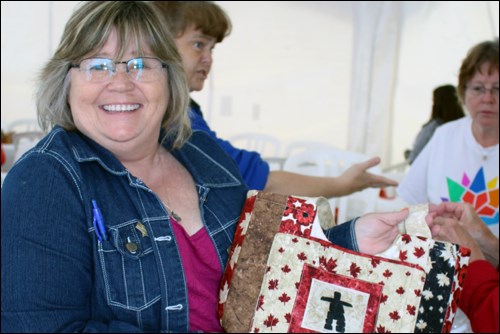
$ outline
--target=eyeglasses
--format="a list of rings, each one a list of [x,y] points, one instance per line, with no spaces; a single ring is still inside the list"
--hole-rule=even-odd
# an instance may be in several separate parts
[[[483,96],[487,92],[491,92],[492,95],[498,98],[499,94],[499,88],[498,86],[490,88],[489,89],[483,86],[478,86],[468,86],[466,87],[472,96],[478,97],[479,96]]]
[[[104,82],[111,79],[117,72],[117,64],[124,64],[126,67],[126,72],[130,79],[140,82],[153,82],[159,80],[163,72],[163,69],[169,66],[157,58],[147,57],[139,57],[124,61],[117,61],[107,58],[88,58],[83,60],[78,64],[71,64],[69,68],[78,68],[80,73],[85,74],[85,79],[89,82]]]

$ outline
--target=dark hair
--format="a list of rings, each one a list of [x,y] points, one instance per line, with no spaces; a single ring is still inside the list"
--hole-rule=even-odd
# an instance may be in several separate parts
[[[465,92],[467,83],[471,80],[476,73],[481,71],[481,66],[485,64],[489,64],[488,72],[487,75],[499,70],[499,41],[497,37],[495,40],[481,42],[470,49],[466,57],[463,61],[460,69],[458,87],[458,95],[462,102],[465,103]]]
[[[176,37],[181,36],[189,26],[194,25],[196,30],[200,30],[203,34],[215,38],[218,44],[231,33],[231,21],[223,9],[216,4],[210,1],[152,1],[153,5],[157,8],[164,19],[172,34]]]
[[[435,88],[433,92],[433,104],[431,117],[430,122],[434,119],[440,121],[438,122],[444,123],[458,119],[465,116],[463,108],[458,98],[457,93],[455,86],[448,84]]]

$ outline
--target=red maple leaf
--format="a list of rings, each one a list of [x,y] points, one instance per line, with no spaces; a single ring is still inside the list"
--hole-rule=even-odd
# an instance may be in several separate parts
[[[285,316],[284,316],[288,324],[289,323],[291,322],[291,313],[286,313]]]
[[[422,257],[425,253],[425,250],[421,247],[415,247],[415,251],[412,253],[418,258]]]
[[[285,273],[289,273],[291,270],[289,266],[287,265],[286,265],[280,269]]]
[[[279,300],[285,304],[291,299],[286,293],[283,293],[279,298]]]
[[[285,249],[282,247],[280,247],[278,251],[281,253],[285,252]]]
[[[299,240],[297,238],[293,238],[292,241],[293,243],[297,243]]]
[[[260,329],[256,327],[255,327],[253,331],[253,333],[259,333],[260,331]]]
[[[265,321],[264,320],[264,325],[271,328],[271,330],[273,326],[277,326],[275,325],[280,321],[271,314],[269,314],[269,315]]]
[[[403,287],[401,286],[396,290],[396,294],[397,293],[401,295],[405,293],[405,291]]]
[[[379,325],[376,330],[378,334],[379,333],[392,333],[389,331],[385,329],[387,328],[383,327],[385,326]]]
[[[381,294],[380,303],[385,303],[387,301],[388,297],[388,295]]]
[[[361,268],[358,266],[353,262],[351,265],[349,270],[351,275],[355,278],[356,278],[361,271]]]
[[[380,259],[371,258],[371,264],[373,268],[376,268],[380,263],[381,262]]]
[[[329,258],[327,261],[325,257],[321,257],[320,259],[320,263],[324,268],[325,269],[330,272],[335,272],[335,268],[337,267],[337,260],[335,259]]]
[[[402,262],[403,261],[407,260],[407,251],[400,251],[399,258]]]
[[[298,254],[297,257],[299,260],[304,261],[308,258],[307,257],[304,252],[302,252]]]
[[[256,309],[256,310],[260,309],[264,311],[263,307],[262,307],[264,304],[264,296],[262,295],[260,295],[258,299],[258,303]]]
[[[415,289],[414,292],[417,297],[420,297],[421,295],[421,290],[419,289]]]
[[[394,311],[390,313],[389,314],[390,318],[394,321],[396,321],[400,319],[400,318],[399,314],[397,310]]]
[[[416,307],[412,305],[407,305],[407,312],[411,315],[415,315]]]
[[[471,250],[468,248],[467,248],[460,246],[459,251],[460,252],[462,256],[470,256],[471,254]]]
[[[407,245],[412,240],[410,235],[407,234],[403,234],[402,237],[402,241],[404,241]]]
[[[270,280],[269,283],[268,289],[271,290],[273,290],[277,288],[278,287],[278,283],[279,283],[277,279],[273,279],[275,280]]]
[[[386,269],[383,274],[384,277],[389,278],[392,276],[392,272],[388,269]]]

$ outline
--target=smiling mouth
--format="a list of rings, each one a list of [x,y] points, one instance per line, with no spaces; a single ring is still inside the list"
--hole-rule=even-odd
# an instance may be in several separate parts
[[[103,105],[102,108],[103,109],[107,112],[117,112],[121,113],[126,112],[131,112],[136,110],[142,105],[138,104],[111,104],[107,105]]]

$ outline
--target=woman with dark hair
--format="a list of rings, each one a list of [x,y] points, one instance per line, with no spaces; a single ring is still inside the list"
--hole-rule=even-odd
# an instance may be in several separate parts
[[[463,108],[458,98],[456,88],[452,85],[443,85],[434,89],[433,94],[433,103],[431,117],[423,126],[416,138],[411,151],[407,151],[407,160],[411,165],[415,159],[425,146],[432,136],[435,130],[441,125],[448,122],[456,120],[465,116]]]

